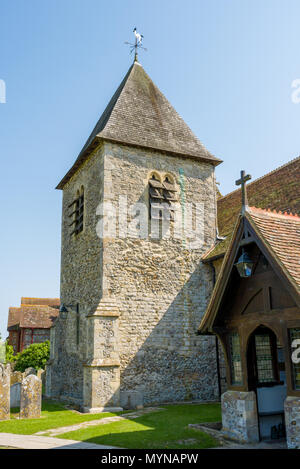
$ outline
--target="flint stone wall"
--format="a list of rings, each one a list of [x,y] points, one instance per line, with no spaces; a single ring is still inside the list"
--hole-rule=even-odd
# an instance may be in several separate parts
[[[213,279],[210,267],[201,263],[202,254],[214,243],[216,230],[216,192],[213,166],[207,163],[130,147],[105,143],[84,164],[66,185],[63,197],[61,291],[61,302],[67,304],[80,303],[79,342],[77,334],[78,319],[72,307],[66,318],[59,318],[54,326],[51,341],[52,354],[47,369],[47,391],[50,395],[84,403],[89,395],[95,407],[104,404],[95,398],[102,395],[111,366],[119,368],[118,392],[114,383],[106,401],[115,402],[116,393],[120,392],[121,398],[128,402],[128,395],[132,392],[132,402],[145,404],[195,399],[204,400],[218,399],[215,338],[197,336],[197,330],[208,303],[213,286]],[[120,196],[127,196],[128,206],[140,202],[148,204],[148,180],[153,169],[163,176],[170,174],[176,179],[179,198],[182,203],[196,202],[203,203],[203,216],[198,223],[203,223],[204,243],[196,249],[187,250],[183,240],[174,238],[155,240],[130,237],[113,237],[100,240],[96,232],[96,225],[100,218],[96,213],[97,205],[103,201],[112,203],[117,207]],[[112,299],[117,305],[116,325],[110,331],[114,344],[102,334],[94,333],[101,318],[90,318],[86,316],[96,314],[101,302],[107,304]],[[83,185],[85,202],[84,229],[78,236],[70,238],[69,206]],[[184,193],[180,193],[180,175],[183,171]],[[95,371],[83,372],[87,362]]]
[[[227,391],[221,396],[222,416],[222,431],[224,435],[234,440],[245,443],[248,442],[258,442],[259,438],[258,417],[257,413],[256,396],[253,391],[249,392]]]
[[[285,416],[286,431],[287,445],[289,449],[300,449],[300,399],[296,397],[287,397],[284,404]]]

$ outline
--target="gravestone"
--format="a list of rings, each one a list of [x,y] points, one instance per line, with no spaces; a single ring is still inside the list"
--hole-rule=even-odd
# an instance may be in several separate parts
[[[16,383],[21,383],[23,378],[23,373],[19,371],[15,371],[11,373],[10,382],[11,386],[12,386]]]
[[[1,363],[0,364],[0,420],[5,420],[10,419],[10,374],[11,368],[10,370],[10,365],[5,365]]]
[[[17,382],[10,386],[10,406],[11,408],[15,407],[19,407],[20,405],[21,386],[21,382]]]
[[[30,375],[37,375],[37,372],[35,368],[31,367],[30,367],[26,369],[25,370],[23,374],[24,378],[25,378]]]
[[[21,387],[20,410],[20,418],[26,418],[30,419],[35,418],[39,418],[41,414],[42,388],[42,381],[35,375],[31,374],[24,378]]]
[[[40,369],[37,371],[37,375],[42,381],[43,383],[43,379],[45,378],[43,378],[45,371],[46,370]]]

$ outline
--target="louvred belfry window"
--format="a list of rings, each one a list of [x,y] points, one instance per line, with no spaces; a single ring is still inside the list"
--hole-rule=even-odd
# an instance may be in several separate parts
[[[164,182],[160,182],[155,176],[151,176],[153,177],[149,180],[149,189],[150,211],[150,218],[154,219],[163,220],[169,220],[167,219],[174,220],[174,207],[171,205],[177,200],[176,195],[176,189],[175,185],[170,182],[169,178],[165,178]]]
[[[74,228],[73,229],[70,235],[72,236],[74,234],[76,235],[80,233],[83,229],[84,204],[84,193],[83,188],[82,188],[76,199],[70,204],[68,208],[70,209],[69,218],[73,219],[69,225],[69,226]]]

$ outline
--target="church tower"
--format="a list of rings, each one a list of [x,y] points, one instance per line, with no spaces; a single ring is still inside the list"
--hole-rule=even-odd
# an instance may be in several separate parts
[[[207,151],[145,72],[142,66],[135,61],[107,106],[74,164],[56,188],[63,190],[61,273],[61,312],[51,332],[51,355],[47,371],[47,395],[77,403],[88,413],[105,409],[132,408],[154,403],[189,400],[213,400],[218,398],[218,388],[215,338],[197,335],[197,328],[206,309],[213,286],[213,275],[210,266],[201,263],[201,257],[214,243],[216,236],[216,190],[214,168],[221,162]]]

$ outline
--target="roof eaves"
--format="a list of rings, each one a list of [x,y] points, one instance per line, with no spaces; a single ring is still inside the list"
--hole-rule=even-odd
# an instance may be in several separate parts
[[[207,332],[212,332],[211,328],[217,312],[221,298],[226,287],[227,283],[228,272],[230,272],[232,260],[232,256],[235,258],[236,253],[232,251],[234,244],[236,243],[237,237],[240,238],[242,231],[242,223],[243,215],[240,213],[236,221],[232,237],[223,262],[214,288],[206,311],[201,321],[198,331],[203,334]],[[218,304],[215,303],[216,298],[219,298]]]
[[[85,150],[83,153],[81,153],[73,165],[56,187],[56,189],[62,190],[67,182],[68,182],[81,166],[94,151],[98,148],[101,143],[105,141],[122,145],[149,150],[150,149],[159,152],[163,154],[169,154],[199,161],[201,161],[217,166],[224,161],[213,156],[213,158],[202,155],[183,153],[177,152],[171,149],[164,148],[166,149],[159,148],[154,145],[149,146],[145,145],[140,145],[134,142],[118,140],[111,137],[106,136],[100,132]]]
[[[255,222],[255,221],[251,216],[251,211],[247,211],[245,216],[249,223],[256,233],[258,237],[263,244],[270,257],[273,258],[276,263],[280,269],[287,282],[292,285],[294,291],[296,295],[292,295],[300,307],[300,287],[276,253],[271,245],[265,237]],[[268,213],[266,210],[266,214]]]

